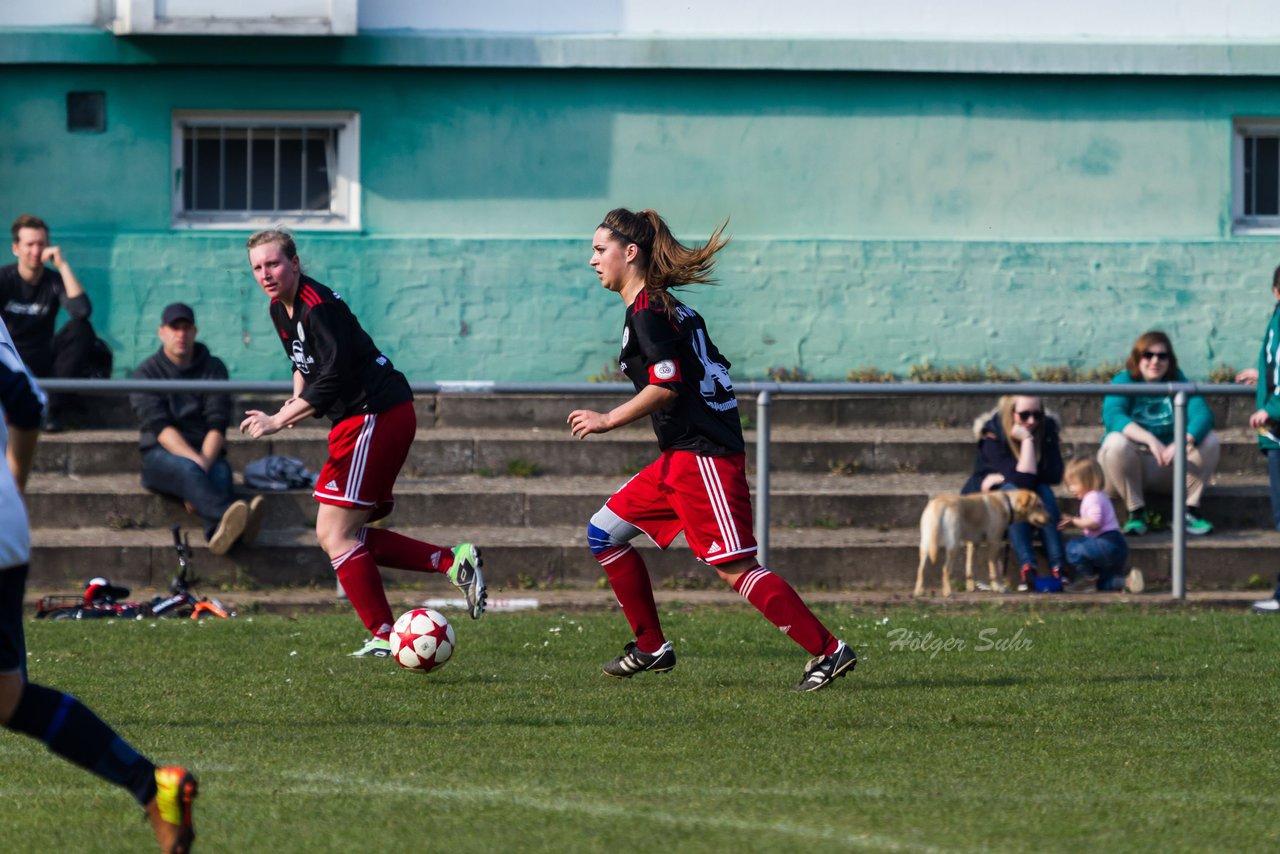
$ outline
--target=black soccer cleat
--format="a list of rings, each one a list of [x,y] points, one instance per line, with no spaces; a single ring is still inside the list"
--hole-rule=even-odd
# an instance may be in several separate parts
[[[827,656],[820,656],[811,660],[807,666],[803,678],[792,690],[799,692],[808,692],[820,690],[855,667],[857,662],[857,656],[853,649],[840,640],[837,650]]]
[[[666,641],[655,653],[648,653],[638,650],[635,642],[628,642],[624,648],[624,654],[604,664],[602,669],[605,675],[616,678],[629,678],[639,672],[669,672],[676,666],[676,657],[670,642]]]

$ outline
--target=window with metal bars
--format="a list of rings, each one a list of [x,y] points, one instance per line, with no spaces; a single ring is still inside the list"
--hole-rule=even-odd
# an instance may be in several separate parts
[[[1236,122],[1234,169],[1233,216],[1235,231],[1280,231],[1280,120],[1250,120]]]
[[[354,114],[227,114],[183,113],[175,114],[174,141],[175,151],[174,224],[183,227],[235,227],[284,224],[300,227],[358,227],[356,118]]]

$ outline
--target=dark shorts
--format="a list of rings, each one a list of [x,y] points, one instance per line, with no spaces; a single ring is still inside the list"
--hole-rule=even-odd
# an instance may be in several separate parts
[[[0,675],[25,671],[26,651],[22,619],[22,609],[28,565],[0,570]]]

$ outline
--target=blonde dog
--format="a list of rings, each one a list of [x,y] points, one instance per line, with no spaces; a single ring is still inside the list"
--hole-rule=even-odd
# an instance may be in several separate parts
[[[975,546],[985,545],[992,589],[1003,593],[1005,588],[997,568],[997,554],[1005,531],[1012,522],[1027,522],[1039,527],[1048,523],[1049,518],[1040,496],[1029,490],[1002,490],[968,495],[941,495],[930,500],[921,517],[920,562],[913,596],[919,596],[923,593],[925,568],[928,563],[937,562],[939,549],[946,551],[942,572],[942,596],[951,596],[951,571],[961,544],[966,546],[966,590],[974,591],[973,556]]]

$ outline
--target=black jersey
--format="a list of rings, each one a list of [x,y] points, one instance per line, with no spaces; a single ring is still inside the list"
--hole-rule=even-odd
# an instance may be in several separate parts
[[[651,419],[661,450],[676,449],[717,456],[743,453],[745,448],[736,400],[729,372],[730,363],[720,353],[710,339],[703,318],[686,306],[678,304],[672,316],[650,303],[646,291],[641,291],[626,312],[619,366],[638,391],[649,385],[657,385],[676,392],[678,396],[670,410],[653,412]]]
[[[0,316],[8,327],[17,351],[29,365],[43,365],[53,359],[52,345],[55,329],[56,317],[60,307],[65,307],[69,316],[76,319],[87,318],[91,312],[91,306],[87,293],[68,299],[61,274],[47,266],[43,267],[40,278],[33,284],[27,283],[21,276],[16,263],[0,268]]]
[[[289,316],[283,302],[274,298],[270,305],[270,315],[295,370],[303,375],[305,384],[300,397],[313,406],[318,416],[328,416],[334,423],[353,415],[382,412],[413,397],[407,380],[379,350],[348,307],[335,292],[306,276],[302,276],[295,297],[293,318]]]

